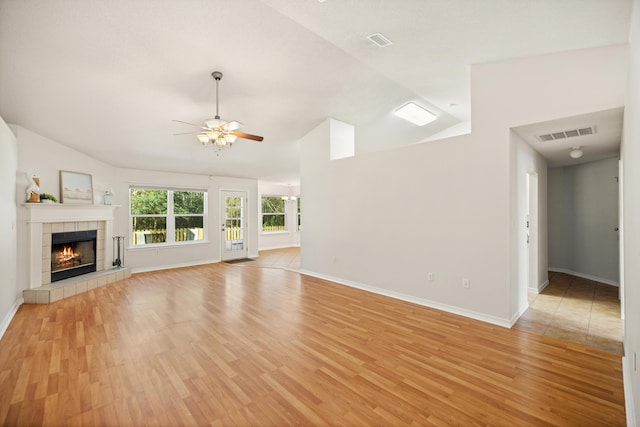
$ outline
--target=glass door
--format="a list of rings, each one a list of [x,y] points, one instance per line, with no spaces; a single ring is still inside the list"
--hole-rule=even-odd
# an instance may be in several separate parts
[[[240,191],[233,191],[221,190],[221,197],[222,201],[221,205],[222,211],[220,216],[223,220],[221,226],[221,238],[222,242],[221,257],[222,261],[237,259],[247,258],[248,252],[246,237],[246,210],[247,196],[246,192]]]

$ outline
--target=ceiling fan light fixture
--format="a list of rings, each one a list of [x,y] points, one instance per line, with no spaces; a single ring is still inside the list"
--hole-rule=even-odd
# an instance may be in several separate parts
[[[203,126],[188,122],[179,120],[174,121],[198,127],[200,130],[197,132],[187,132],[175,134],[176,135],[191,134],[195,134],[199,142],[205,147],[213,146],[218,151],[227,146],[231,146],[235,142],[237,138],[247,139],[262,142],[264,137],[236,131],[245,125],[237,121],[225,121],[220,118],[219,111],[219,83],[223,76],[220,71],[215,71],[211,74],[215,82],[215,114],[214,118],[205,120],[205,126]]]
[[[395,110],[394,114],[418,126],[422,126],[427,124],[437,119],[437,116],[420,106],[412,102],[410,102]]]
[[[214,119],[209,119],[205,121],[206,126],[209,128],[217,128],[226,123],[224,122],[218,118],[212,118]]]

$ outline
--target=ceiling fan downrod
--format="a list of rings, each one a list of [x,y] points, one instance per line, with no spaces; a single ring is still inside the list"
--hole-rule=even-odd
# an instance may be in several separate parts
[[[222,73],[218,71],[214,71],[213,73],[212,71],[212,76],[214,79],[216,83],[216,113],[214,118],[217,120],[220,120],[219,111],[219,95],[218,97],[219,89],[219,83],[223,75]]]

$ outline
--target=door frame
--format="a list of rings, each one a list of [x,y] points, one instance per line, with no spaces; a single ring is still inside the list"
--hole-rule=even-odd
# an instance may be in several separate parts
[[[219,211],[220,215],[219,228],[220,232],[219,236],[220,257],[221,261],[227,261],[237,259],[247,258],[249,251],[249,238],[248,203],[249,205],[248,190],[223,189],[219,189]],[[226,251],[226,235],[224,230],[226,229],[226,196],[234,193],[243,198],[244,202],[242,213],[243,235],[243,251]]]
[[[528,223],[527,261],[526,264],[527,268],[526,277],[528,291],[539,292],[539,253],[538,249],[539,243],[538,239],[539,201],[538,187],[539,179],[538,173],[528,171],[526,180],[527,192],[527,210],[526,219]]]

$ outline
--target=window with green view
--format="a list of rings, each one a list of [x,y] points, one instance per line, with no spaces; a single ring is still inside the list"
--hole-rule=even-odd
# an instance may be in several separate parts
[[[200,191],[138,188],[132,187],[130,191],[130,206],[132,246],[162,243],[167,244],[204,240],[205,232],[206,202],[206,192]]]
[[[286,231],[286,205],[285,200],[283,200],[281,196],[262,196],[262,232],[271,232]]]

